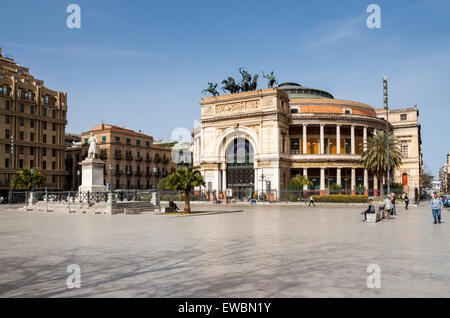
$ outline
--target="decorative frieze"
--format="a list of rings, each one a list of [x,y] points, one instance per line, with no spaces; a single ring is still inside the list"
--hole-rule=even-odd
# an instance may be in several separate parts
[[[236,113],[252,111],[259,110],[260,108],[260,100],[258,99],[256,100],[247,100],[230,103],[223,104],[219,104],[215,106],[215,113],[216,115],[232,113]]]

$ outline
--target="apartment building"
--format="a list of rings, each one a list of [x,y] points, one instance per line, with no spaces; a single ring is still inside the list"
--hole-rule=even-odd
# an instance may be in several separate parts
[[[51,90],[44,85],[44,81],[35,78],[30,74],[29,69],[16,63],[12,57],[3,55],[0,47],[0,192],[2,196],[8,192],[10,175],[23,168],[39,168],[46,177],[46,187],[50,190],[62,190],[64,182],[64,169],[65,127],[67,123],[67,93]]]

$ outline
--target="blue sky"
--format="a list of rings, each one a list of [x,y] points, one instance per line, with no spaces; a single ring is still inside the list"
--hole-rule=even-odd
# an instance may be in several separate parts
[[[450,0],[425,0],[365,1],[355,0],[275,1],[252,0],[202,1],[87,0],[79,1],[44,0],[36,1],[2,1],[0,16],[0,46],[19,63],[30,68],[32,75],[44,81],[49,88],[69,92],[69,122],[66,131],[80,133],[102,121],[143,131],[158,138],[169,138],[173,129],[179,127],[192,128],[199,117],[201,92],[209,81],[219,82],[228,76],[238,77],[238,68],[244,65],[251,74],[274,71],[280,82],[291,81],[328,91],[338,98],[360,101],[376,107],[382,104],[381,78],[385,74],[389,79],[391,108],[419,106],[425,165],[436,175],[450,149],[447,141],[450,136],[449,114],[450,54]],[[71,2],[80,5],[82,12],[81,30],[66,28],[66,8]],[[368,29],[366,7],[374,2],[381,7],[382,29]],[[261,81],[258,87],[265,87],[265,81]]]

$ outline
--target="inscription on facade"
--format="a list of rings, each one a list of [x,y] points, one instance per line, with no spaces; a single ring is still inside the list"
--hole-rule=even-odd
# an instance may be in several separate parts
[[[216,105],[215,108],[215,113],[218,114],[229,113],[233,113],[246,112],[256,110],[260,108],[259,100],[250,100],[248,101],[244,101],[229,103]]]

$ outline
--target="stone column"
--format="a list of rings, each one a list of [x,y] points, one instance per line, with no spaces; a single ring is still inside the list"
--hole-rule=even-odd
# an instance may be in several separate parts
[[[222,192],[226,192],[227,187],[226,178],[226,170],[222,170]]]
[[[377,197],[378,197],[378,180],[376,175],[373,175],[374,189],[374,196]]]
[[[368,177],[368,170],[366,169],[364,169],[364,186],[365,190],[364,191],[364,195],[368,195],[368,186],[369,182]]]
[[[325,170],[326,169],[322,168],[320,170],[320,193],[321,195],[325,195]]]
[[[340,129],[341,125],[339,124],[337,124],[336,127],[336,154],[340,154],[341,141],[340,138]]]
[[[302,196],[306,197],[307,193],[308,187],[309,186],[305,185],[303,187],[303,193],[304,195]],[[303,176],[307,178],[308,177],[307,168],[304,168],[303,171]]]
[[[363,147],[365,148],[363,148],[365,152],[367,149],[367,126],[364,126],[363,131]]]
[[[354,195],[355,195],[355,188],[354,190],[356,183],[356,170],[357,169],[353,168],[351,170],[351,194]]]
[[[341,168],[337,168],[336,181],[336,183],[339,187],[342,183],[341,182]]]
[[[320,124],[320,147],[319,152],[320,154],[324,154],[325,153],[324,148],[324,124]]]
[[[303,137],[302,135],[303,139],[303,154],[307,154],[307,124],[303,124]]]
[[[354,155],[355,153],[355,125],[352,125],[351,128],[351,154]]]

